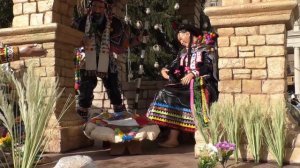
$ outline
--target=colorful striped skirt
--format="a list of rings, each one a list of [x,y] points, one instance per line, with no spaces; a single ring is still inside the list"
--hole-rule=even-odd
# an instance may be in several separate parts
[[[153,102],[147,112],[147,117],[155,123],[161,126],[164,126],[183,131],[191,132],[195,132],[195,127],[194,118],[192,112],[190,108],[190,92],[189,87],[178,84],[179,85],[168,85],[157,93]]]

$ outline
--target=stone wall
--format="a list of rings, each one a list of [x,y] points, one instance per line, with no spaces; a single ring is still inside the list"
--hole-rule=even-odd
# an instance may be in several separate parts
[[[278,24],[274,25],[266,25],[247,27],[239,27],[219,28],[218,33],[220,36],[218,40],[219,52],[219,76],[220,80],[219,85],[220,97],[224,97],[226,100],[235,101],[246,99],[250,101],[259,100],[274,100],[280,98],[284,98],[286,91],[287,84],[286,83],[286,59],[285,61],[286,51],[285,47],[286,43],[286,29],[284,24]]]
[[[212,25],[216,28],[219,35],[218,43],[219,49],[218,48],[219,57],[218,64],[220,81],[219,86],[220,96],[219,101],[227,101],[236,102],[241,100],[254,101],[273,103],[280,101],[286,101],[287,81],[287,53],[286,49],[287,33],[293,26],[295,19],[298,19],[298,5],[296,0],[226,0],[222,0],[222,7],[215,7],[207,8],[206,12],[210,17]],[[300,159],[299,133],[300,129],[290,116],[287,119],[286,151],[285,162],[295,163],[299,163]],[[264,153],[264,160],[275,160],[269,153]],[[245,151],[241,151],[242,155],[247,157],[247,159],[253,159]]]
[[[13,23],[13,27],[20,27],[38,25],[46,24],[51,23],[60,23],[67,26],[71,25],[72,18],[73,12],[73,8],[76,3],[76,0],[13,0],[14,4],[13,9],[14,16]]]

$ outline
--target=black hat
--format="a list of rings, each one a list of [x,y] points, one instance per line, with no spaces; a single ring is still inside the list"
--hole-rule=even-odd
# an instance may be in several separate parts
[[[202,34],[201,30],[193,25],[189,24],[181,24],[178,28],[176,34],[177,37],[178,33],[183,32],[190,32],[192,35],[197,36],[202,35]]]

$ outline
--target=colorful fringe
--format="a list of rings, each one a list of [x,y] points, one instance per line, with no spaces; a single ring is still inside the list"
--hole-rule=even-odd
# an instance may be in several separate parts
[[[208,104],[209,101],[208,96],[208,92],[204,88],[203,78],[201,77],[197,78],[196,78],[194,82],[194,93],[193,91],[194,96],[195,118],[198,121],[199,127],[201,123],[202,128],[203,127],[207,127],[210,120],[208,115],[209,111]]]
[[[75,91],[78,91],[79,90],[81,78],[80,73],[80,67],[82,56],[82,49],[77,48],[76,50],[75,48],[75,56],[73,62],[74,60],[75,72],[75,83],[74,87]]]
[[[154,102],[148,112],[147,117],[155,123],[161,126],[165,126],[176,129],[189,132],[194,132],[195,130],[195,126],[193,116],[191,110],[186,108],[177,107],[166,104],[159,102]]]

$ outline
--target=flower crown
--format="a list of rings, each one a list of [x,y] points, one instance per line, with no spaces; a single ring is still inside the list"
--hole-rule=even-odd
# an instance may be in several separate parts
[[[199,45],[203,44],[210,45],[214,45],[218,36],[216,33],[212,32],[205,32],[204,35],[200,35],[198,36],[196,41],[192,43],[196,45],[198,44]]]

